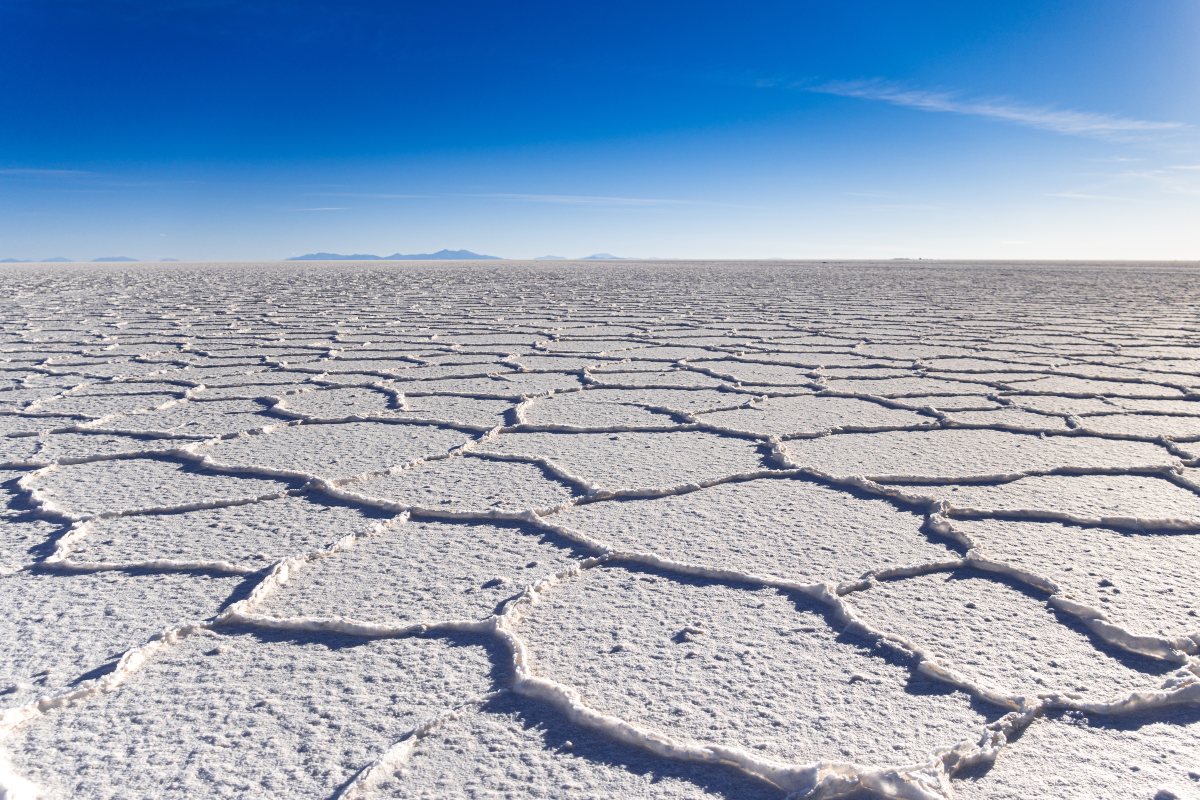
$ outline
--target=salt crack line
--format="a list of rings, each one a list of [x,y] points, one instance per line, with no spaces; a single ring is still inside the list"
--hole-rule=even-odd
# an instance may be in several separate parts
[[[334,800],[364,800],[371,797],[383,782],[406,766],[422,740],[448,723],[459,718],[468,711],[480,708],[502,694],[504,690],[497,690],[473,698],[440,713],[417,725],[400,738],[373,762],[364,767],[338,792],[333,796]]]

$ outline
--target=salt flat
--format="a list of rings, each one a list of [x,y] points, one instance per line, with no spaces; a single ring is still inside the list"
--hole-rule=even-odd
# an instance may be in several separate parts
[[[506,263],[473,264],[24,265],[0,270],[0,602],[0,797],[647,797],[1146,798],[1200,798],[1200,269],[1184,265],[837,263]]]

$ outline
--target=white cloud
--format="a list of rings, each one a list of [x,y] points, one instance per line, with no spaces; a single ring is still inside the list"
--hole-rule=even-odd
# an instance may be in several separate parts
[[[883,102],[898,106],[931,112],[950,113],[992,119],[1063,134],[1108,139],[1126,139],[1137,136],[1188,128],[1184,123],[1167,121],[1152,121],[1101,113],[1058,108],[1051,106],[1035,106],[997,98],[970,98],[958,92],[926,90],[878,80],[865,81],[838,81],[805,87],[810,92]]]

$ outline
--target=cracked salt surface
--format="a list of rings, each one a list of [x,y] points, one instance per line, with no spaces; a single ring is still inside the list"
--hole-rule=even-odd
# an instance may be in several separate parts
[[[47,715],[37,724],[20,729],[8,746],[14,767],[60,797],[221,797],[326,795],[349,780],[366,763],[427,716],[487,691],[491,666],[485,649],[465,643],[410,638],[367,641],[326,635],[319,639],[235,630],[224,636],[203,632],[181,639],[119,691]],[[55,759],[41,757],[46,752],[58,753]]]
[[[428,461],[409,468],[346,483],[341,486],[341,496],[355,497],[364,503],[377,503],[384,508],[406,509],[413,508],[430,513],[447,512],[451,514],[514,514],[529,510],[553,508],[570,501],[577,494],[535,463],[466,456]]]
[[[0,797],[535,797],[1188,798],[1200,796],[1200,593],[1200,404],[1196,280],[1180,265],[636,264],[509,265],[4,266],[0,274],[0,397]]]
[[[972,774],[955,783],[956,795],[963,800],[1026,800],[1037,796],[1065,800],[1117,800],[1121,798],[1145,798],[1149,800],[1190,800],[1200,795],[1200,714],[1192,707],[1149,716],[1137,715],[1126,718],[1107,718],[1095,715],[1069,714],[1035,721],[1023,735],[1002,753],[989,773]]]
[[[763,468],[763,460],[754,441],[730,439],[706,432],[685,431],[653,433],[636,432],[612,433],[519,433],[503,434],[481,445],[480,451],[501,455],[530,457],[543,459],[583,483],[611,490],[668,487],[715,481],[729,475],[749,473]]]
[[[942,573],[912,577],[901,581],[886,581],[845,597],[854,615],[874,630],[887,631],[922,652],[948,670],[966,677],[967,682],[1012,698],[1063,695],[1075,700],[1102,701],[1116,699],[1161,685],[1170,665],[1101,651],[1084,632],[1063,623],[1045,602],[1031,593],[989,577],[955,573]],[[1006,641],[1005,651],[999,654],[987,646],[998,637]]]
[[[954,520],[953,530],[968,540],[977,556],[987,567],[1001,571],[1018,571],[1051,591],[1100,611],[1111,621],[1133,634],[1182,639],[1175,645],[1200,653],[1200,584],[1195,577],[1200,558],[1200,536],[1188,534],[1175,535],[1036,522],[987,520]]]
[[[1007,517],[1034,519],[1054,519],[1081,524],[1114,525],[1139,530],[1179,530],[1200,531],[1200,495],[1163,477],[1132,475],[1044,475],[1021,478],[1010,482],[985,484],[949,484],[919,487],[896,485],[896,494],[901,497],[922,498],[944,503],[948,515]]]
[[[827,760],[875,764],[920,762],[936,748],[979,737],[989,717],[974,708],[968,696],[917,678],[907,669],[872,655],[867,642],[842,641],[813,604],[769,589],[741,588],[613,568],[597,568],[547,594],[523,619],[518,631],[528,644],[534,674],[572,685],[590,706],[656,732],[695,742],[741,748],[776,760],[806,763]]]
[[[66,688],[87,673],[117,660],[122,653],[181,621],[213,616],[241,583],[240,579],[160,574],[119,574],[108,572],[85,574],[41,574],[21,572],[0,576],[0,603],[6,612],[0,619],[0,702],[11,707]]]
[[[849,581],[878,570],[947,560],[956,554],[942,545],[929,541],[920,531],[924,517],[897,508],[879,499],[865,499],[799,480],[761,479],[720,485],[685,494],[657,498],[575,505],[545,520],[615,551],[640,553],[714,572],[728,570],[767,577],[790,584],[813,584]]]
[[[1126,470],[1173,466],[1179,461],[1157,444],[1077,436],[1046,436],[977,429],[943,429],[928,431],[890,431],[875,433],[850,433],[819,438],[789,441],[784,447],[784,453],[793,465],[836,476],[864,475],[881,479],[913,479],[951,483],[956,478],[983,478],[995,476],[1011,476],[1058,469],[1095,470],[1101,469]]]
[[[295,425],[261,435],[241,437],[203,446],[196,451],[218,465],[259,470],[283,475],[314,476],[331,479],[346,478],[445,454],[450,450],[467,443],[470,438],[456,430],[431,426],[393,425],[381,423],[350,422],[340,425]]]
[[[568,568],[585,553],[573,552],[567,543],[517,527],[474,523],[457,524],[422,522],[408,522],[386,527],[342,551],[304,566],[258,610],[264,615],[286,618],[309,618],[330,616],[330,609],[337,609],[337,615],[357,621],[400,627],[407,625],[445,620],[483,620],[493,614],[503,602],[521,593],[523,587]],[[393,584],[389,591],[379,591],[383,583]]]

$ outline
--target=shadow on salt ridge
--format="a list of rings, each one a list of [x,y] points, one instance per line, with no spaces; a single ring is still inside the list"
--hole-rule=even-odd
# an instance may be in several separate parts
[[[26,493],[22,492],[17,485],[17,480],[26,473],[0,470],[0,529],[4,532],[0,539],[0,576],[20,569],[36,559],[48,555],[55,541],[67,528],[62,524],[39,518],[36,505],[31,503]]]
[[[577,797],[633,797],[660,800],[698,800],[702,798],[725,798],[729,800],[782,800],[783,793],[728,767],[679,762],[661,758],[571,722],[564,712],[546,703],[505,692],[478,709],[468,711],[438,727],[419,741],[406,764],[371,793],[378,797],[430,798],[492,796],[561,796],[565,791]]]

